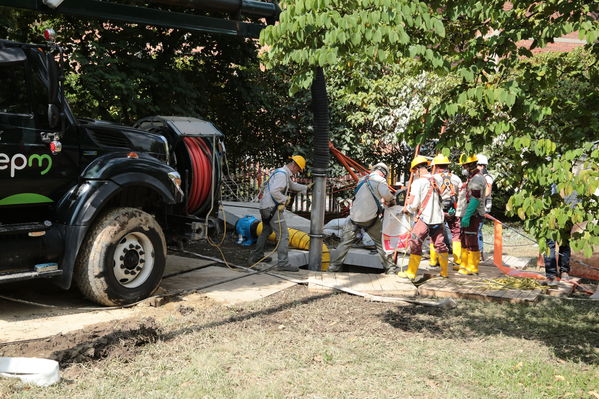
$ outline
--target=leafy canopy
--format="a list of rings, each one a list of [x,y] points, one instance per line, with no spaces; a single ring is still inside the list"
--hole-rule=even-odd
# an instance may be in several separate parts
[[[431,101],[423,123],[417,118],[411,118],[399,141],[423,145],[434,139],[438,150],[448,154],[454,148],[470,153],[487,148],[497,152],[507,187],[513,192],[508,208],[525,220],[525,226],[544,246],[544,238],[562,238],[569,225],[579,222],[588,225],[586,230],[573,236],[572,245],[588,252],[599,243],[597,198],[595,194],[599,177],[597,141],[597,91],[599,81],[596,70],[598,51],[599,25],[596,18],[599,7],[597,1],[579,0],[517,1],[507,8],[504,0],[433,1],[428,3],[388,0],[289,0],[284,3],[279,25],[266,28],[261,35],[261,42],[266,48],[263,59],[267,66],[286,65],[293,70],[290,94],[310,86],[315,66],[324,67],[328,73],[346,77],[345,86],[347,93],[368,92],[369,85],[353,78],[360,75],[358,71],[391,70],[407,57],[418,59],[422,68],[453,81],[441,95],[441,101]],[[580,40],[587,40],[586,53],[591,65],[578,64],[564,69],[559,67],[564,60],[559,56],[556,61],[522,62],[523,57],[531,57],[534,49],[543,47],[555,38],[576,31]],[[580,200],[574,208],[564,201],[564,196],[576,191]],[[548,198],[553,183],[565,194]],[[439,136],[440,127],[447,122],[448,132]],[[529,46],[520,45],[527,39],[532,40]],[[584,171],[575,173],[574,165]],[[357,96],[368,99],[367,94]]]

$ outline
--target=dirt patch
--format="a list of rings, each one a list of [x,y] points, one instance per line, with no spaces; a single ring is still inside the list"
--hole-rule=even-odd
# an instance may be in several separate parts
[[[252,250],[255,246],[247,247],[237,244],[231,236],[227,236],[218,248],[205,242],[191,243],[185,247],[186,250],[206,256],[210,256],[219,259],[223,259],[223,255],[227,262],[237,265],[246,266]],[[267,242],[265,249],[266,254],[274,249],[274,244]],[[223,237],[215,237],[215,239],[218,244]],[[182,254],[184,256],[188,255]]]
[[[146,344],[156,342],[161,333],[158,323],[152,318],[122,320],[116,325],[112,322],[98,324],[86,329],[77,331],[72,333],[56,335],[42,340],[34,340],[29,342],[10,344],[0,347],[0,356],[5,356],[34,357],[46,358],[58,361],[63,368],[75,363],[80,363],[93,360],[105,359],[117,356],[122,357],[132,356],[138,348]]]

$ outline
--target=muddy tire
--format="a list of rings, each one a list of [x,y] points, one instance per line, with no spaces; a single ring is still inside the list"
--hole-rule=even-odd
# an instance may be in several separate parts
[[[145,298],[152,294],[157,288],[161,280],[166,262],[166,242],[161,228],[152,215],[135,208],[116,208],[100,216],[88,233],[78,255],[74,273],[74,280],[83,295],[94,302],[108,306],[130,304]]]

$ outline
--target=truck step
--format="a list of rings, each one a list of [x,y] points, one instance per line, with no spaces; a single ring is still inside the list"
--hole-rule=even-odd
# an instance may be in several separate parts
[[[51,270],[45,271],[40,272],[36,271],[32,271],[13,273],[0,274],[0,283],[14,282],[17,281],[26,280],[45,277],[51,277],[55,276],[62,275],[63,270]]]
[[[45,221],[43,222],[28,223],[8,224],[0,224],[0,235],[7,234],[20,234],[38,232],[44,232],[48,230],[52,227],[52,223],[49,221]]]

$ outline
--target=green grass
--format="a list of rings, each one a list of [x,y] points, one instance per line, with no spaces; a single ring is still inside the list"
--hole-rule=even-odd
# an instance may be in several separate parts
[[[48,388],[26,387],[17,382],[0,382],[0,397],[27,398],[376,398],[594,398],[592,391],[599,393],[599,315],[597,303],[551,300],[533,306],[511,305],[463,301],[454,309],[446,310],[365,302],[361,299],[344,295],[311,295],[303,288],[295,288],[243,307],[227,308],[217,306],[186,316],[179,316],[174,323],[172,314],[160,342],[133,349],[129,356],[76,365],[66,370],[65,377],[70,380]]]

